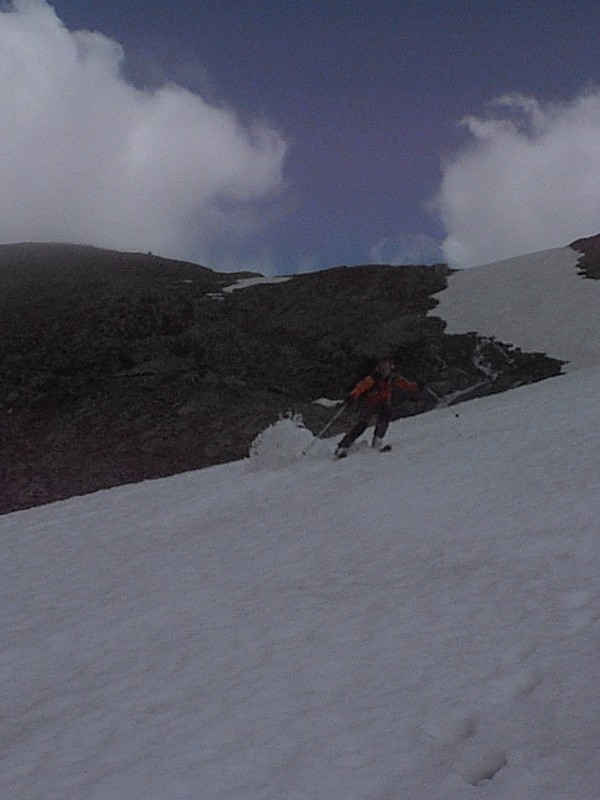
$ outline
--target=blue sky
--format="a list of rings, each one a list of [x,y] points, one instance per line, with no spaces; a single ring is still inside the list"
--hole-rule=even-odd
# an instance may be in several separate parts
[[[26,74],[35,62],[53,76],[51,110],[56,130],[75,130],[68,154],[57,135],[58,158],[52,149],[52,132],[29,144],[36,152],[6,154],[22,167],[23,203],[18,216],[12,192],[13,225],[0,230],[0,238],[76,238],[123,249],[145,249],[200,261],[216,269],[255,268],[265,272],[286,273],[343,264],[448,260],[464,266],[554,246],[600,231],[600,145],[600,10],[596,2],[419,2],[237,1],[160,3],[72,0],[18,0],[0,16],[0,42],[13,79],[0,82],[0,101],[14,113],[13,127],[0,133],[23,148],[15,132],[31,121],[24,109],[32,84],[42,102],[47,80]],[[98,31],[102,39],[88,42],[82,59],[105,66],[77,74],[78,65],[64,55],[76,30]],[[124,143],[144,130],[147,173],[142,174],[139,151],[123,169]],[[111,188],[70,208],[65,198],[83,197],[82,175]],[[104,112],[96,101],[101,72],[113,85]],[[106,42],[121,46],[118,77],[109,67]],[[58,204],[53,193],[62,162],[70,174]],[[2,28],[17,15],[24,24],[3,41]],[[117,182],[135,168],[135,178],[122,190]],[[60,104],[76,83],[78,90],[65,110]],[[103,152],[105,171],[88,157]],[[51,40],[46,55],[38,43],[44,34]],[[27,198],[41,198],[28,217]],[[147,98],[162,90],[150,112]],[[55,73],[47,68],[54,57],[61,62]]]

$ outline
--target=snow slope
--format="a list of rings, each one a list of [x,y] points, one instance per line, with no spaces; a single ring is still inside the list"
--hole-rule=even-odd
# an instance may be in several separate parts
[[[523,274],[518,295],[507,287],[486,310],[474,287],[484,270],[502,283],[495,266],[456,274],[440,306],[447,311],[456,288],[465,286],[457,327],[465,329],[466,311],[491,322],[487,332],[530,349],[537,333],[524,312],[537,313],[540,348],[586,367],[554,379],[460,405],[459,420],[444,408],[392,424],[388,438],[394,451],[382,456],[361,445],[342,463],[331,460],[334,442],[319,442],[289,419],[264,432],[247,461],[117,489],[1,517],[0,798],[14,800],[396,800],[596,800],[600,783],[600,585],[599,499],[600,445],[597,418],[600,375],[590,343],[555,314],[572,288],[571,273],[556,250],[557,286],[535,306],[538,282]],[[587,288],[580,314],[587,315],[595,283],[578,279]],[[490,318],[503,296],[504,312]]]
[[[566,371],[600,364],[600,281],[581,278],[576,270],[580,254],[568,247],[542,252],[453,273],[450,277],[448,288],[438,295],[440,303],[432,313],[447,321],[447,333],[476,332],[514,344],[528,351],[542,352],[569,362]]]
[[[600,656],[600,545],[598,540],[600,443],[596,422],[600,375],[592,370],[461,405],[460,420],[443,409],[393,424],[389,437],[394,452],[382,456],[362,447],[344,463],[330,460],[331,443],[319,443],[293,465],[251,470],[243,462],[100,493],[1,517],[2,679],[0,797],[21,800],[278,800],[464,800],[471,798],[546,800],[596,800],[600,781],[600,697],[596,686]],[[301,448],[307,431],[293,442]]]

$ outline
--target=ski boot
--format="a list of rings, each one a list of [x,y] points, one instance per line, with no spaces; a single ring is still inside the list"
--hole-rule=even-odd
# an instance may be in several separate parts
[[[382,452],[387,452],[391,451],[391,445],[384,445],[382,437],[374,436],[372,442],[372,447],[379,452],[384,453]]]

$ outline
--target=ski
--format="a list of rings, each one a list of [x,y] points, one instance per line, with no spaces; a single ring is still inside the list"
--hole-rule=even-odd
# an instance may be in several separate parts
[[[393,446],[389,445],[384,445],[380,448],[368,448],[377,453],[386,453],[391,452]],[[346,450],[342,450],[334,453],[334,459],[337,460],[347,458],[350,453]]]

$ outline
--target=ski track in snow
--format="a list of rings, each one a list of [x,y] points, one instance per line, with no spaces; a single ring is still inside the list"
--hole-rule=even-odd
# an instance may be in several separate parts
[[[112,490],[0,518],[2,626],[0,742],[0,797],[21,800],[276,800],[466,800],[473,798],[536,800],[596,800],[600,778],[600,700],[597,690],[600,603],[597,484],[600,462],[596,409],[600,378],[595,372],[582,372],[462,405],[460,421],[442,409],[393,424],[388,437],[394,452],[382,456],[362,447],[342,463],[331,460],[334,442],[320,442],[309,455],[272,468],[243,462]],[[294,434],[295,453],[307,438]]]

